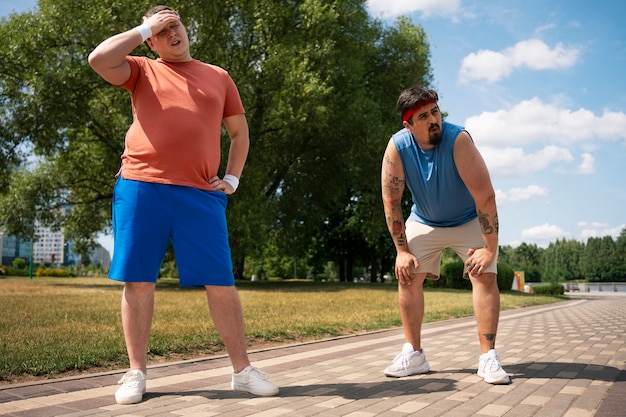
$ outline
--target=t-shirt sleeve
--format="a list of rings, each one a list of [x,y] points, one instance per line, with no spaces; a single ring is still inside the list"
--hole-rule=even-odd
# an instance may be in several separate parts
[[[223,116],[224,118],[235,115],[240,114],[245,114],[245,110],[244,108],[236,85],[232,79],[229,74],[226,74],[226,84],[226,100],[225,100]]]
[[[131,92],[134,90],[140,73],[139,68],[140,65],[138,57],[128,56],[125,59],[129,64],[131,71],[130,77],[126,82],[119,86],[119,87],[127,90]]]

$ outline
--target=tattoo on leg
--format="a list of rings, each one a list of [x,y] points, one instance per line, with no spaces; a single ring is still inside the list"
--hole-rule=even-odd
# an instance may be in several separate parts
[[[494,348],[496,334],[494,333],[487,333],[482,335],[487,339],[485,340],[492,342],[491,344],[491,348]]]

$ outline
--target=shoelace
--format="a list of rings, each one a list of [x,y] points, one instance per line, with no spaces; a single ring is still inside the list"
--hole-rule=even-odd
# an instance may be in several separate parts
[[[396,357],[395,356],[394,363],[398,361],[399,359],[401,360],[400,364],[402,368],[406,371],[408,371],[408,366],[410,362],[410,359],[411,355],[403,353],[399,353]]]
[[[502,369],[499,360],[498,356],[496,354],[496,356],[488,358],[486,362],[486,367],[488,367],[490,372],[496,372]]]
[[[253,377],[257,379],[261,379],[265,380],[268,378],[268,374],[267,374],[260,370],[254,367],[253,366],[249,373],[250,377]]]
[[[126,373],[118,382],[118,384],[130,386],[136,386],[141,382],[142,378],[141,374],[135,373]]]

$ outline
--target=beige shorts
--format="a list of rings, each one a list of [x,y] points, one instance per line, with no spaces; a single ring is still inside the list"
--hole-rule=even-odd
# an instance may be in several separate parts
[[[454,250],[465,263],[468,258],[467,252],[471,248],[484,248],[484,243],[478,218],[460,226],[448,227],[432,227],[413,220],[406,221],[406,234],[410,251],[419,261],[418,273],[426,273],[428,279],[438,279],[440,275],[441,255],[443,250],[448,247]],[[485,273],[497,273],[497,263],[498,253],[491,265],[481,272]],[[463,276],[467,279],[467,270],[464,266]]]

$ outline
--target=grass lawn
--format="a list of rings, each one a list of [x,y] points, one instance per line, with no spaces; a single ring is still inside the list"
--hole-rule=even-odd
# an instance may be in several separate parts
[[[0,278],[0,385],[38,378],[49,378],[80,372],[91,372],[124,368],[128,366],[120,318],[121,284],[104,278]],[[395,284],[319,283],[301,282],[237,282],[242,303],[249,348],[254,349],[270,345],[285,344],[401,326]],[[149,347],[150,364],[174,360],[181,360],[224,352],[222,342],[213,325],[208,311],[204,289],[179,289],[177,280],[161,279],[158,284],[155,299],[155,310]],[[425,289],[426,306],[425,323],[473,315],[471,292],[445,289]],[[501,294],[501,310],[558,302],[564,298],[508,292]]]

